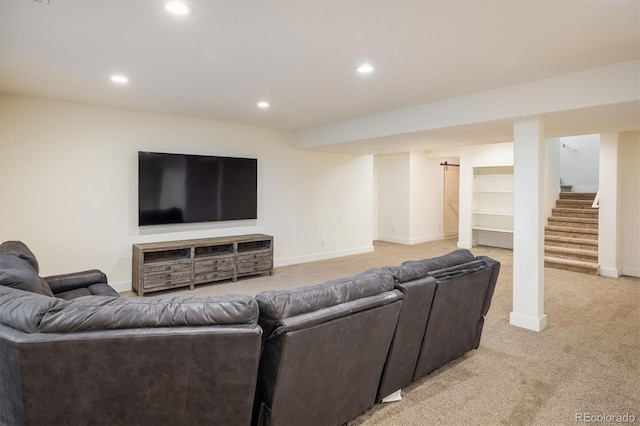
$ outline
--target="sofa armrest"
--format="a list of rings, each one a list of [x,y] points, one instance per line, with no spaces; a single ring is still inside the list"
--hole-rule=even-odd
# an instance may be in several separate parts
[[[107,284],[107,276],[101,271],[96,269],[84,271],[45,277],[43,278],[48,284],[54,294],[54,295],[60,293],[90,286],[90,285],[100,283]]]

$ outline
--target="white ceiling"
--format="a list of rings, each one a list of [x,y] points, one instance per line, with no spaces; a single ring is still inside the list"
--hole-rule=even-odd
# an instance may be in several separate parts
[[[626,0],[421,1],[188,1],[195,13],[181,18],[167,13],[161,0],[0,0],[0,92],[29,95],[280,129],[299,130],[330,123],[640,58],[640,1]],[[466,131],[488,140],[510,131],[506,123],[488,123],[482,126],[432,134],[434,146],[463,137]],[[364,145],[376,146],[393,140],[388,138],[343,145],[344,152],[370,152]],[[131,81],[125,86],[115,86],[108,78],[114,72],[125,73]],[[354,68],[366,60],[376,67],[374,73],[362,77]],[[259,110],[255,103],[264,98],[272,104],[268,110]],[[408,146],[421,135],[399,136]]]

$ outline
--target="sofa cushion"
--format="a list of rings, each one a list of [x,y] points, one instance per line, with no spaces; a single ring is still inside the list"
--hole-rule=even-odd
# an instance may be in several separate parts
[[[41,321],[39,331],[52,333],[134,328],[215,325],[256,324],[258,317],[258,307],[254,298],[246,295],[226,295],[224,296],[165,296],[148,298],[134,297],[129,298],[94,296],[87,296],[61,302],[47,313]]]
[[[439,270],[460,264],[466,263],[475,260],[475,256],[468,250],[464,249],[458,249],[442,256],[419,260],[414,260],[403,262],[401,266],[410,266],[416,268],[422,276],[426,276],[431,271]]]
[[[426,273],[425,268],[417,267],[414,265],[409,264],[405,265],[404,264],[400,266],[389,267],[383,268],[386,270],[392,275],[397,283],[403,283],[420,279],[425,278],[427,274]]]
[[[37,272],[29,261],[16,252],[0,253],[0,286],[16,288],[21,290],[48,296],[54,296],[46,281],[39,277]]]
[[[395,287],[393,276],[383,269],[372,269],[351,277],[335,280],[316,285],[284,290],[272,290],[259,293],[256,298],[260,308],[261,316],[270,319],[280,319],[311,312],[391,290]]]
[[[101,296],[120,297],[119,295],[112,287],[105,283],[98,283],[96,284],[92,284],[86,287],[81,287],[55,294],[56,297],[67,300],[71,300],[79,297],[86,296]]]
[[[32,333],[36,332],[43,316],[52,308],[62,301],[54,297],[49,297],[17,289],[0,286],[0,323],[8,327],[19,330],[26,333]]]
[[[39,273],[39,265],[37,260],[35,256],[27,246],[23,242],[19,241],[7,241],[0,244],[0,254],[5,253],[11,253],[27,261],[32,267],[36,273]]]

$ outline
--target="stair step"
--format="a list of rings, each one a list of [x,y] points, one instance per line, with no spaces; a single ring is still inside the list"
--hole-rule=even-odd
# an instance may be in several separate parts
[[[598,218],[598,209],[585,209],[563,208],[556,208],[558,207],[552,209],[552,215],[556,217],[565,217],[588,218]]]
[[[577,249],[597,251],[598,247],[598,240],[588,239],[582,238],[578,238],[555,236],[545,236],[545,245],[548,246],[575,248]]]
[[[598,255],[598,239],[599,213],[598,208],[591,208],[596,194],[586,193],[560,192],[560,198],[556,203],[556,207],[552,209],[552,216],[548,218],[548,224],[545,228],[545,266],[547,267],[591,274],[599,274]]]
[[[584,261],[553,257],[549,256],[545,256],[545,267],[566,270],[591,274],[596,275],[599,273],[599,266],[597,263]]]
[[[561,208],[566,208],[587,209],[591,209],[592,207],[593,201],[578,199],[560,199],[556,201],[556,207]]]
[[[552,216],[548,218],[549,226],[563,226],[582,229],[586,228],[593,229],[598,229],[598,219],[588,218],[561,217],[556,217]]]
[[[588,193],[568,192],[560,192],[559,195],[560,199],[584,200],[590,200],[592,203],[596,196],[596,193]]]
[[[555,246],[545,246],[544,252],[545,256],[548,256],[558,258],[565,258],[579,260],[584,260],[594,262],[598,262],[598,251],[594,250],[586,250]]]
[[[550,225],[545,227],[545,236],[557,236],[575,238],[593,239],[598,240],[598,229],[582,228],[565,227],[561,226],[554,226]]]

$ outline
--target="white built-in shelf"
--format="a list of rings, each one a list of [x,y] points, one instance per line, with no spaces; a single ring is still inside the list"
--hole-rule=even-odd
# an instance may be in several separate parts
[[[478,167],[473,170],[473,188],[472,227],[474,238],[474,244],[486,245],[502,247],[512,247],[513,221],[513,205],[514,183],[512,166],[500,166],[496,167]]]

